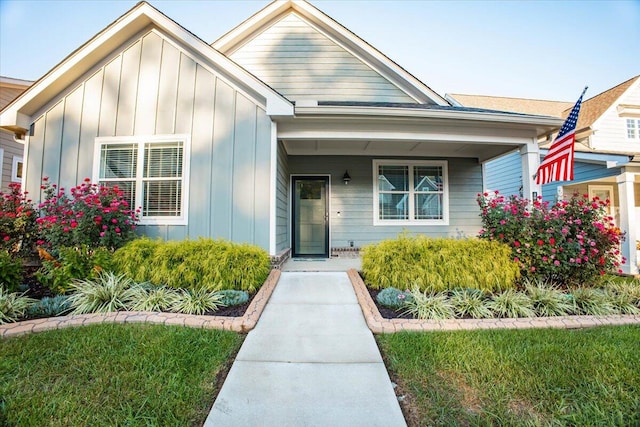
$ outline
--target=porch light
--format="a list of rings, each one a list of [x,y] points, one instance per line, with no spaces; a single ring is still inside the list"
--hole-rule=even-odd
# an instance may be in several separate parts
[[[351,178],[347,171],[346,170],[342,178],[345,185],[347,185],[351,180]]]

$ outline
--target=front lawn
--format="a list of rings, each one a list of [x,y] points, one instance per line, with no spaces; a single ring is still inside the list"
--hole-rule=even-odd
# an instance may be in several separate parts
[[[218,390],[217,376],[230,362],[242,343],[242,336],[230,332],[155,325],[106,324],[57,330],[0,340],[0,425],[32,426],[126,425],[181,426],[202,425]]]
[[[428,333],[402,333],[382,335],[377,338],[391,374],[399,384],[401,393],[405,394],[405,411],[409,425],[640,425],[640,326],[613,326],[579,330],[554,330],[550,329],[528,330],[440,332]]]

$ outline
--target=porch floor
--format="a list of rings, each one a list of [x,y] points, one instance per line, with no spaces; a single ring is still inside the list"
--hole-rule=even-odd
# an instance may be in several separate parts
[[[345,272],[351,269],[361,270],[361,266],[362,262],[360,257],[348,258],[337,258],[290,258],[284,263],[281,269],[284,272]]]

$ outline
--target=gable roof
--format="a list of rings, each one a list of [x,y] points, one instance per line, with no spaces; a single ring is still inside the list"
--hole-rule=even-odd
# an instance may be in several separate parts
[[[440,105],[450,105],[449,102],[392,60],[364,40],[306,1],[302,0],[276,0],[218,39],[211,45],[217,50],[228,56],[287,14],[294,13],[301,17],[340,46],[351,53],[410,96],[420,103],[426,103]]]
[[[113,50],[135,35],[148,28],[158,28],[179,40],[210,64],[220,73],[243,88],[248,94],[264,102],[268,115],[293,115],[293,105],[281,95],[247,71],[210,46],[205,42],[143,0],[72,53],[36,82],[19,97],[0,112],[0,128],[23,134],[32,121],[31,116],[60,92],[80,78]]]
[[[639,79],[640,74],[583,102],[581,106],[579,119],[576,128],[576,132],[582,131],[588,128],[601,116],[629,89],[631,85]],[[570,114],[571,106],[563,112],[563,118]]]
[[[527,114],[561,117],[566,109],[570,109],[574,104],[570,102],[533,99],[491,96],[460,94],[447,94],[445,98],[460,106],[494,110]]]

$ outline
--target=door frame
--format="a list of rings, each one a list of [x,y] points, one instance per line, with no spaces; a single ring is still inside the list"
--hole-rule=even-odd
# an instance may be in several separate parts
[[[301,257],[328,258],[330,257],[331,232],[330,234],[331,224],[331,174],[291,174],[290,179],[289,216],[291,233],[290,238],[291,258]],[[310,255],[304,254],[295,254],[295,238],[296,234],[295,229],[295,214],[294,210],[295,184],[298,179],[321,179],[326,181],[326,200],[325,205],[327,221],[325,227],[325,239],[326,249],[325,254],[314,254]]]

